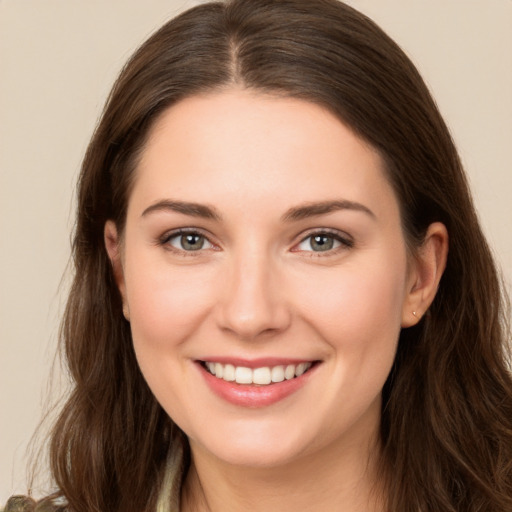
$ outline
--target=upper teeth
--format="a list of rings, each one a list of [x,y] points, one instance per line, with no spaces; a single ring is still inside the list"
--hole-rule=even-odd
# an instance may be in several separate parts
[[[265,385],[291,379],[299,376],[306,372],[311,366],[312,362],[284,365],[280,365],[272,367],[262,367],[253,369],[245,367],[240,367],[229,364],[223,364],[216,362],[205,362],[206,366],[210,373],[215,376],[229,382],[235,382],[241,384],[252,384]]]

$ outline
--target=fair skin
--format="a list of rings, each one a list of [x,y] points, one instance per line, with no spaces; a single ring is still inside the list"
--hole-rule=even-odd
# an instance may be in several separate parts
[[[380,156],[325,109],[307,102],[234,89],[189,97],[166,111],[154,125],[139,165],[129,201],[125,231],[121,237],[112,221],[105,225],[105,241],[123,300],[125,316],[130,322],[139,366],[158,401],[189,438],[193,460],[182,491],[182,511],[381,511],[380,490],[375,478],[382,389],[393,362],[400,329],[414,325],[431,304],[445,264],[448,240],[444,226],[436,223],[429,228],[424,244],[413,257],[406,248],[395,194],[385,176]],[[230,365],[240,379],[249,372],[254,381],[244,384],[232,380]],[[288,366],[300,375],[282,377]],[[213,376],[209,366],[227,377]],[[271,374],[278,382],[267,384]]]

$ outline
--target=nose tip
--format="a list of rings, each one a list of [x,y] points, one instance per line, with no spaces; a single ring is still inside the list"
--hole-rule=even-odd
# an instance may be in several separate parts
[[[267,337],[283,331],[288,327],[291,317],[290,311],[284,296],[283,290],[269,266],[260,264],[251,266],[245,265],[237,271],[232,272],[231,277],[226,284],[220,307],[219,323],[222,330],[227,331],[244,340],[252,340],[262,337]]]
[[[269,319],[263,319],[260,311],[256,314],[238,314],[232,311],[229,317],[228,321],[224,322],[224,330],[231,332],[241,339],[250,341],[262,337],[266,335],[269,336],[282,330],[277,324],[278,323]]]

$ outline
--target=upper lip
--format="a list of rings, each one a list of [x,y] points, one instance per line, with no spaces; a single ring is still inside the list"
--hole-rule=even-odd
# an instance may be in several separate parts
[[[253,369],[255,368],[293,365],[297,365],[301,363],[312,363],[316,361],[315,359],[305,358],[294,358],[272,357],[265,357],[252,359],[238,358],[232,357],[213,356],[202,358],[197,361],[206,362],[219,363],[225,365],[230,364],[236,367],[244,367]]]

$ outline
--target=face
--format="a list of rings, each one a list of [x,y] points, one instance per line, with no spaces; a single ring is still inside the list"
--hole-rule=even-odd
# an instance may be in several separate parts
[[[187,98],[165,112],[153,128],[138,168],[129,203],[125,231],[120,238],[111,224],[106,227],[107,245],[114,260],[119,249],[118,280],[132,331],[135,350],[141,370],[158,401],[189,438],[193,449],[229,463],[253,466],[274,466],[317,454],[369,444],[379,426],[382,388],[393,362],[400,329],[406,318],[411,278],[396,197],[385,176],[380,156],[331,114],[317,105],[294,99],[285,99],[234,90]]]

